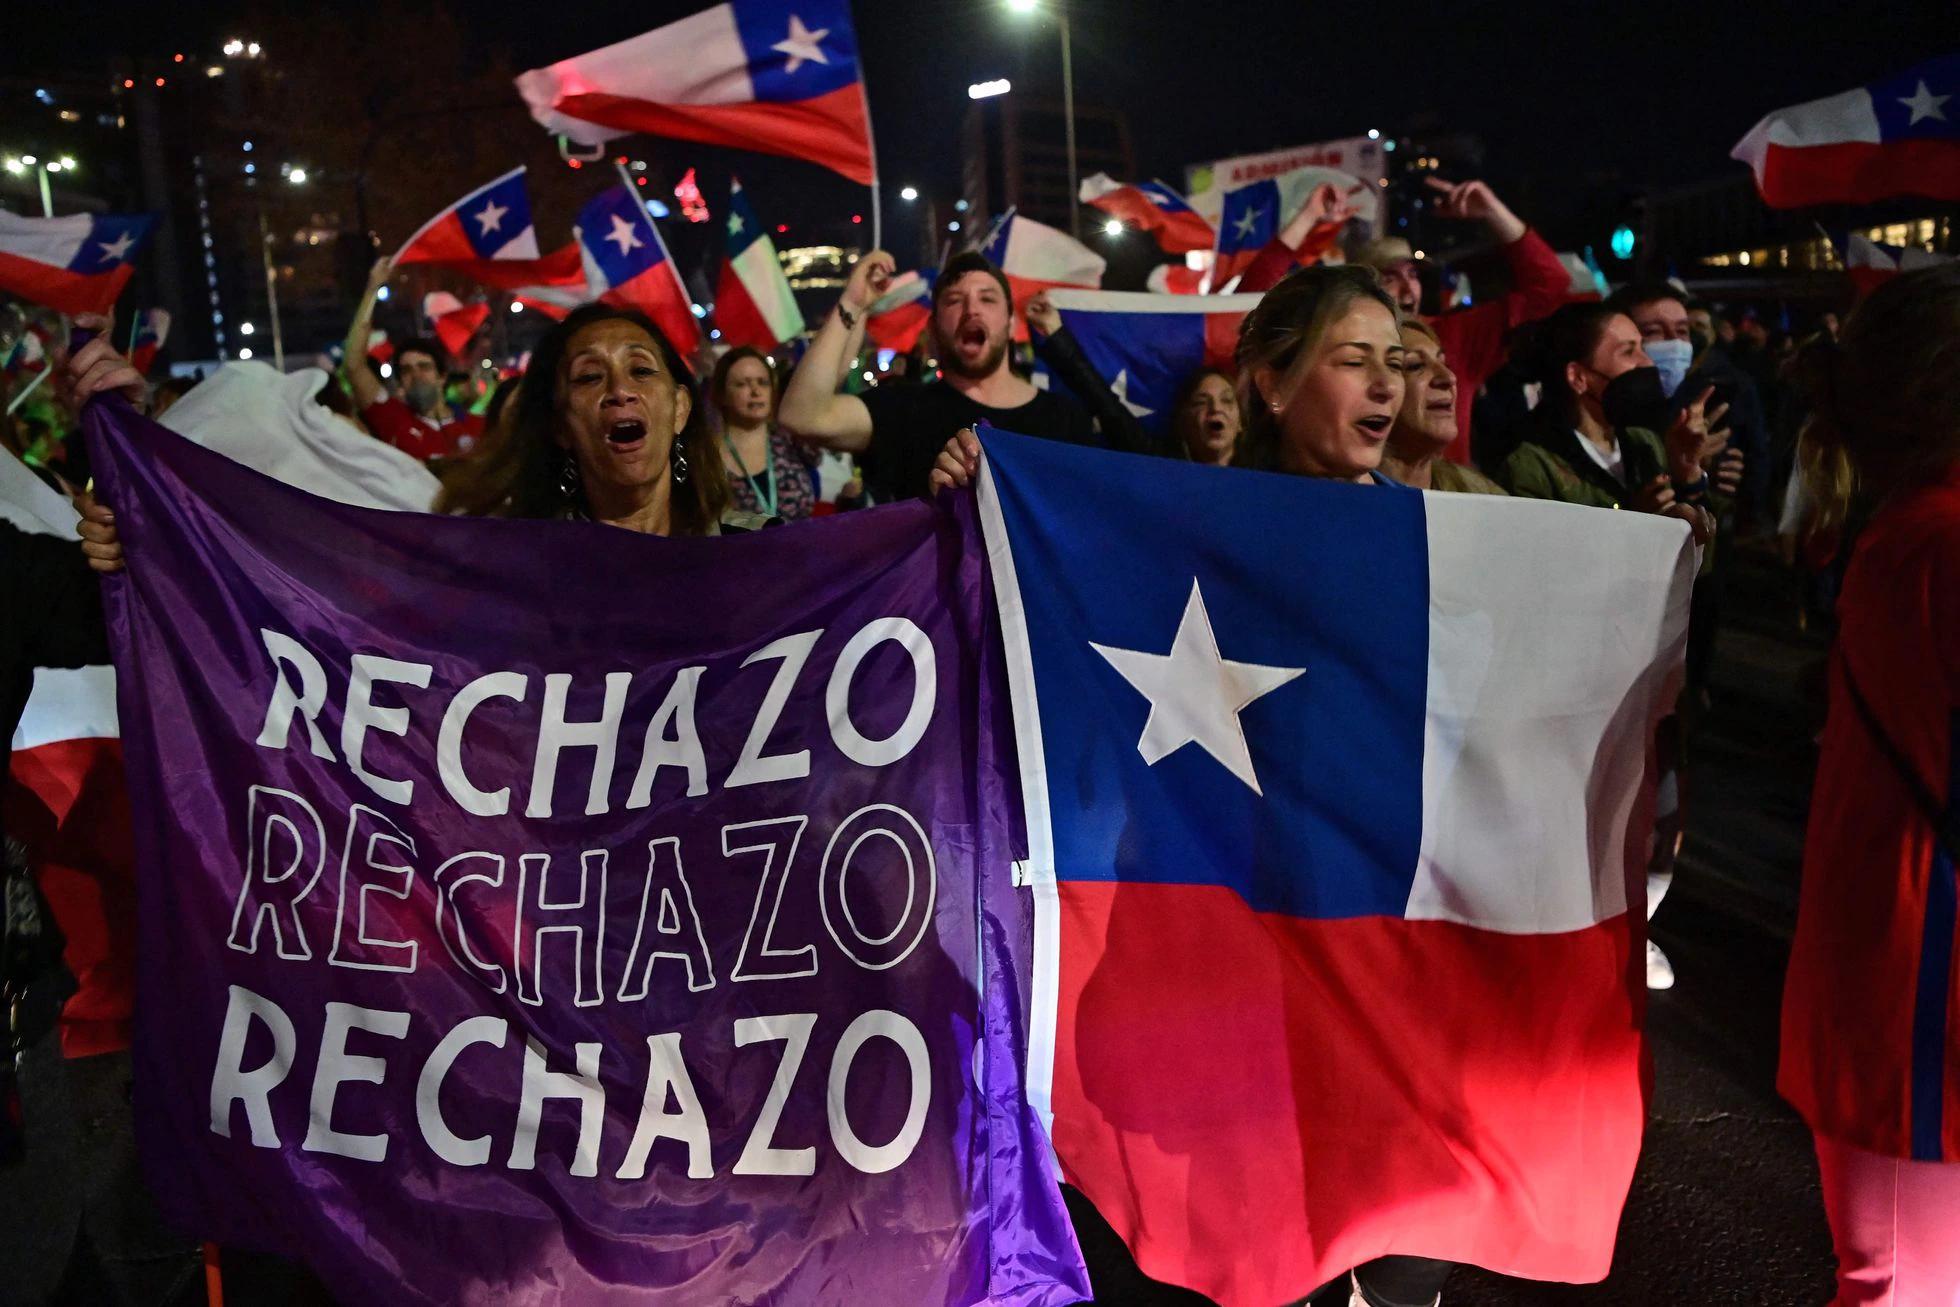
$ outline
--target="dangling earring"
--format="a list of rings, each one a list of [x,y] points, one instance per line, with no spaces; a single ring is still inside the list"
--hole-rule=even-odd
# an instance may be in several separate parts
[[[581,483],[580,469],[576,459],[570,452],[561,450],[557,481],[557,487],[562,498],[571,501],[577,498]]]
[[[672,458],[672,478],[675,484],[681,484],[687,481],[689,473],[689,465],[683,447],[677,442],[674,447]]]

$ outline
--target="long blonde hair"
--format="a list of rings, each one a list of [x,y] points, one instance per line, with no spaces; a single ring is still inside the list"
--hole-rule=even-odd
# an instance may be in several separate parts
[[[1242,428],[1232,461],[1234,466],[1279,471],[1281,442],[1278,413],[1291,399],[1329,330],[1359,301],[1369,300],[1384,306],[1400,329],[1402,315],[1372,269],[1351,265],[1317,265],[1294,271],[1269,290],[1242,322],[1236,353]],[[1279,378],[1272,395],[1261,393],[1256,371],[1269,367]]]

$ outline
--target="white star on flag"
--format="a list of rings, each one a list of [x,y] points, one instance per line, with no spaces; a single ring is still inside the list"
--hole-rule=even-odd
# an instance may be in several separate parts
[[[1900,103],[1911,110],[1910,126],[1928,118],[1947,121],[1941,107],[1952,95],[1932,96],[1924,79],[1919,79],[1915,95],[1908,97],[1896,97]]]
[[[619,215],[615,213],[612,217],[612,230],[601,238],[616,243],[622,257],[632,249],[641,247],[644,243],[637,235],[632,224]]]
[[[790,74],[795,74],[806,60],[826,65],[829,61],[819,44],[829,34],[828,29],[818,29],[813,32],[804,26],[799,16],[793,13],[789,17],[788,36],[770,48],[789,56],[784,72]]]
[[[744,226],[743,219],[739,213],[731,213],[728,219],[727,226],[728,233],[731,237],[740,235]]]
[[[1155,410],[1130,401],[1128,396],[1129,381],[1127,377],[1127,369],[1120,369],[1111,386],[1111,391],[1132,414],[1139,418],[1152,414]]]
[[[1241,239],[1248,238],[1257,224],[1258,217],[1257,210],[1249,208],[1244,211],[1240,220],[1234,224],[1235,230]]]
[[[102,251],[101,260],[107,262],[121,262],[134,242],[130,233],[125,230],[119,234],[114,242],[96,242]]]
[[[493,232],[500,232],[502,218],[509,212],[508,206],[498,206],[493,198],[482,211],[473,216],[481,225],[480,236],[486,236]]]
[[[1238,716],[1246,706],[1304,673],[1305,668],[1285,668],[1229,661],[1222,659],[1196,579],[1169,654],[1161,655],[1091,644],[1150,704],[1150,712],[1137,748],[1146,765],[1152,765],[1188,743],[1197,743],[1250,788],[1263,796]]]

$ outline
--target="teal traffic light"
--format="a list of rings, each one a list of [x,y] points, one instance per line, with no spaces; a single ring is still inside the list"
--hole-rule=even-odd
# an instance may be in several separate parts
[[[1630,226],[1622,224],[1613,231],[1610,240],[1611,251],[1618,259],[1625,260],[1631,258],[1635,247],[1636,238],[1633,230]]]

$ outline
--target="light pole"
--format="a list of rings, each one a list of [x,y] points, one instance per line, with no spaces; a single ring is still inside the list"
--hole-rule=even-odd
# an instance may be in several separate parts
[[[49,173],[72,172],[79,168],[71,157],[63,156],[58,159],[43,160],[34,155],[15,156],[5,157],[4,166],[7,172],[19,175],[31,168],[36,172],[44,217],[54,217]]]
[[[1078,164],[1073,89],[1070,20],[1064,4],[1059,0],[1054,7],[1054,15],[1060,29],[1068,183],[1067,202],[1071,235],[1080,240]],[[1009,9],[1018,14],[1034,14],[1041,8],[1041,0],[1008,0]]]
[[[258,211],[262,258],[266,283],[268,309],[272,331],[275,369],[284,374],[282,324],[277,295],[277,273],[266,206],[262,193]],[[285,180],[292,185],[304,185],[307,179],[305,168],[288,165],[285,170]]]

